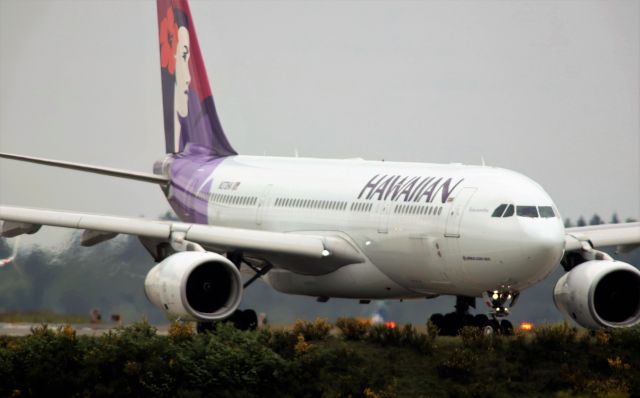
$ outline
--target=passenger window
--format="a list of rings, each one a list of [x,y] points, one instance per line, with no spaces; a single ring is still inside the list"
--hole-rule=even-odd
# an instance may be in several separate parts
[[[535,218],[539,217],[538,216],[537,208],[534,206],[516,206],[516,212],[517,216]]]
[[[539,206],[538,208],[540,216],[540,217],[545,218],[551,218],[555,217],[555,214],[552,207],[548,206]]]
[[[514,206],[510,204],[507,208],[503,215],[502,214],[503,219],[505,217],[510,217],[514,215]]]
[[[505,210],[507,206],[506,204],[501,204],[495,209],[492,215],[492,217],[501,217]]]

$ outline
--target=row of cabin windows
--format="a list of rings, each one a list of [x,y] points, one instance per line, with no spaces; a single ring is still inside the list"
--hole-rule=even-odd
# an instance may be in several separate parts
[[[332,210],[345,210],[347,206],[347,202],[339,201],[320,200],[302,199],[278,198],[275,202],[275,207],[307,208],[315,209]]]
[[[351,204],[350,210],[353,211],[366,212],[371,211],[372,207],[372,203],[357,203],[355,202]]]
[[[218,204],[223,204],[245,206],[251,206],[257,204],[257,197],[244,196],[240,196],[225,194],[211,194],[211,201]]]
[[[335,201],[303,199],[277,198],[275,202],[275,207],[307,208],[329,210],[346,210],[348,203],[343,201]],[[226,194],[211,194],[211,201],[218,204],[236,205],[243,206],[251,206],[257,204],[257,197],[242,196],[238,196]],[[394,212],[398,214],[440,215],[442,211],[442,207],[434,206],[410,205],[396,205]],[[372,210],[373,203],[363,203],[353,202],[350,207],[350,211],[367,212]]]
[[[403,205],[397,205],[394,209],[394,213],[399,214],[425,215],[440,215],[442,212],[442,206],[435,206],[413,205],[407,205],[401,204]]]

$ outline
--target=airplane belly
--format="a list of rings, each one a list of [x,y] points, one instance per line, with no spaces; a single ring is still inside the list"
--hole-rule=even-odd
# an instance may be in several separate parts
[[[412,235],[393,236],[387,236],[384,241],[378,242],[373,241],[365,252],[375,265],[388,277],[406,288],[422,292],[445,292],[450,283],[441,249],[442,242],[439,238],[417,234]]]
[[[273,270],[262,278],[275,289],[283,293],[321,297],[375,299],[408,298],[420,296],[396,283],[381,272],[369,262],[346,266],[325,275],[301,275],[290,271],[279,269]]]

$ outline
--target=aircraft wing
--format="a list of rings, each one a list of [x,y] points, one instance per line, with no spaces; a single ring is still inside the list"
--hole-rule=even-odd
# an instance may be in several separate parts
[[[274,232],[167,221],[159,221],[84,213],[17,207],[0,206],[0,221],[3,221],[0,236],[10,237],[37,232],[42,225],[71,228],[84,230],[81,242],[82,246],[90,246],[112,238],[119,234],[136,235],[158,261],[149,245],[172,244],[181,244],[186,241],[199,244],[208,250],[223,252],[240,251],[247,255],[255,258],[272,259],[284,268],[307,274],[326,273],[345,265],[362,262],[364,258],[355,247],[346,237],[330,233],[320,234]]]
[[[583,249],[583,243],[589,244],[593,248],[612,246],[616,246],[620,247],[622,251],[630,251],[640,246],[640,222],[635,222],[631,223],[607,224],[579,227],[565,228],[565,247],[566,251],[571,251]]]

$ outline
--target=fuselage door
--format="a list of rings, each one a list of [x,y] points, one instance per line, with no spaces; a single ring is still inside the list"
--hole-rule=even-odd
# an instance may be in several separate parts
[[[475,193],[478,188],[466,187],[457,194],[449,204],[448,213],[445,230],[445,237],[460,238],[460,226],[464,211],[467,207],[470,200],[474,193]]]
[[[379,219],[378,220],[378,233],[384,233],[384,234],[388,233],[388,229],[390,210],[392,206],[391,202],[385,201],[381,201],[378,206]]]
[[[261,195],[258,199],[255,221],[257,225],[262,225],[262,221],[264,212],[265,212],[265,208],[268,204],[269,199],[270,195],[273,185],[269,183],[264,189]]]

